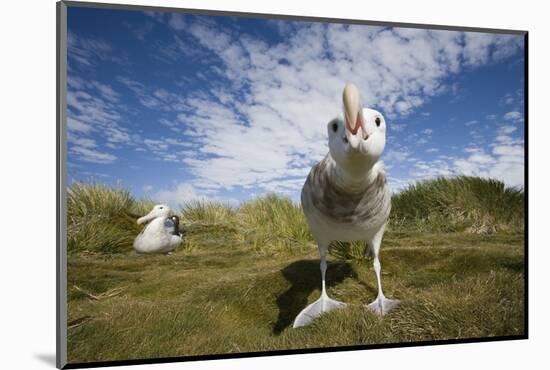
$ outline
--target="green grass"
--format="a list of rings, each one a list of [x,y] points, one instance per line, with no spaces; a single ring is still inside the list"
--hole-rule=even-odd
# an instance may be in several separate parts
[[[506,188],[501,181],[474,177],[459,176],[452,178],[441,178],[417,183],[392,197],[392,210],[389,227],[395,230],[410,230],[440,232],[449,232],[464,231],[472,233],[522,232],[524,224],[524,194],[522,189]]]
[[[152,203],[145,201],[140,202],[135,200],[128,191],[120,187],[111,188],[101,184],[93,184],[73,183],[68,190],[67,206],[68,214],[67,232],[68,236],[68,254],[79,252],[119,253],[131,251],[132,241],[142,228],[136,224],[136,220],[131,213],[145,214],[144,210],[150,207]]]
[[[313,239],[302,210],[300,206],[295,204],[288,198],[281,197],[274,194],[272,194],[244,203],[239,210],[239,217],[243,241],[250,246],[254,251],[266,254],[284,252],[297,252],[309,249]]]
[[[300,208],[288,199],[270,195],[232,208],[216,202],[186,204],[181,211],[181,220],[186,232],[184,244],[172,255],[138,255],[131,250],[131,243],[138,231],[134,216],[149,212],[150,203],[135,200],[121,188],[112,189],[99,185],[73,185],[69,197],[69,235],[71,252],[68,259],[68,362],[80,362],[246,352],[286,349],[511,335],[524,334],[524,253],[523,222],[514,212],[523,215],[523,193],[465,178],[445,180],[452,188],[477,194],[464,194],[460,201],[449,195],[438,201],[433,198],[437,192],[427,190],[443,186],[443,180],[419,185],[395,196],[391,224],[384,238],[381,251],[383,285],[387,297],[401,299],[401,306],[381,319],[364,307],[376,297],[376,283],[371,259],[364,258],[364,243],[332,243],[327,277],[328,294],[349,304],[347,308],[325,315],[306,328],[292,329],[292,321],[301,309],[318,298],[320,285],[318,253]],[[405,199],[413,203],[421,199],[434,204],[454,204],[455,213],[464,215],[456,221],[455,214],[440,207],[409,207]],[[500,193],[480,202],[476,213],[473,199],[489,189]],[[496,199],[504,200],[511,209],[503,210]],[[454,226],[443,227],[443,216]],[[88,230],[80,223],[92,220]],[[98,227],[110,228],[101,236]],[[483,221],[487,227],[480,231]]]
[[[195,200],[184,204],[181,211],[182,222],[193,223],[216,224],[223,224],[230,225],[235,223],[236,219],[236,212],[234,208],[221,202],[213,201],[209,202],[202,200]]]

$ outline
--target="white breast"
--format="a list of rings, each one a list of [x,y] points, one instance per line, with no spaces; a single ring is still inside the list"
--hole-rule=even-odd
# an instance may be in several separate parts
[[[150,222],[140,234],[136,238],[134,242],[134,249],[140,253],[166,253],[175,249],[181,242],[181,237],[170,233],[165,226],[166,217],[158,217]]]
[[[344,190],[334,186],[334,179],[331,179],[331,167],[333,163],[329,155],[312,169],[304,185],[301,196],[301,202],[307,220],[314,236],[326,240],[333,240],[348,241],[369,239],[384,225],[389,215],[391,204],[391,196],[389,188],[386,183],[385,175],[381,165],[373,167],[372,177],[365,189],[364,193],[348,193]]]

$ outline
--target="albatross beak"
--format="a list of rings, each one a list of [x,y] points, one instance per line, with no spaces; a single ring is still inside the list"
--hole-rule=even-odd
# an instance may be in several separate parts
[[[150,213],[138,219],[137,222],[138,224],[142,224],[154,218],[155,218],[154,212],[152,210]]]
[[[343,93],[343,97],[345,120],[345,136],[350,145],[354,149],[361,147],[361,142],[365,141],[369,138],[369,134],[365,128],[363,118],[359,92],[357,88],[354,84],[348,83],[345,87]]]
[[[345,116],[346,126],[347,129],[351,134],[356,135],[358,131],[362,126],[362,115],[361,110],[360,97],[359,92],[357,88],[354,84],[348,83],[345,87],[343,93],[343,99]]]

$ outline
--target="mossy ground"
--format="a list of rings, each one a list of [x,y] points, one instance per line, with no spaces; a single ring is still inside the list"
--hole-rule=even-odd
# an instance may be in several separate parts
[[[319,259],[316,247],[311,243],[287,252],[254,246],[256,241],[243,240],[235,229],[226,225],[206,224],[190,227],[186,243],[172,255],[145,256],[129,251],[122,253],[71,253],[68,259],[68,359],[70,363],[112,360],[135,359],[354,345],[524,334],[524,242],[522,233],[497,233],[482,235],[467,233],[388,232],[384,239],[381,252],[383,286],[388,297],[401,299],[401,304],[396,310],[381,318],[364,308],[376,296],[376,283],[371,259],[343,256],[336,248],[329,262],[327,281],[329,295],[350,304],[347,308],[324,315],[306,328],[292,329],[292,321],[301,309],[318,298],[320,289]]]

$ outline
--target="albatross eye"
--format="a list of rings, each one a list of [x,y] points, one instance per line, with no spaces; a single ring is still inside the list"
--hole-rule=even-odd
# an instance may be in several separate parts
[[[332,128],[334,132],[337,132],[338,128],[338,123],[334,122],[332,125]]]
[[[375,122],[378,128],[380,126],[381,122],[381,121],[380,117],[376,117]]]

